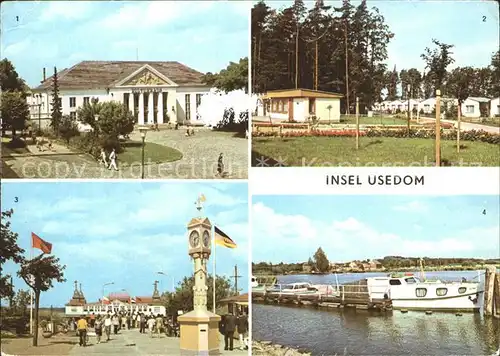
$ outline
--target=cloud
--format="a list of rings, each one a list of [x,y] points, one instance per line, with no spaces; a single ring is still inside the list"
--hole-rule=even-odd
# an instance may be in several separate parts
[[[40,14],[39,20],[43,22],[49,22],[55,20],[65,20],[70,21],[82,19],[87,17],[90,13],[92,6],[92,2],[78,1],[50,1],[45,9]]]
[[[397,211],[401,211],[417,213],[425,212],[429,209],[428,208],[425,204],[419,201],[411,201],[411,202],[401,205],[397,205],[393,207],[393,210]]]
[[[2,54],[4,57],[7,56],[16,56],[28,50],[32,44],[32,41],[28,38],[23,39],[25,40],[8,45],[3,49],[2,50]],[[3,48],[3,43],[2,46]]]
[[[318,247],[322,247],[332,261],[346,261],[355,259],[378,258],[389,255],[443,257],[457,256],[470,257],[496,257],[499,246],[498,237],[500,233],[498,226],[466,229],[455,232],[436,232],[432,234],[421,235],[422,226],[414,224],[414,234],[406,230],[396,233],[378,229],[354,217],[350,217],[340,220],[317,220],[312,216],[282,214],[258,201],[252,208],[252,262],[269,261],[276,262],[296,262],[305,261],[315,252]],[[399,211],[425,211],[421,203],[412,202],[408,204],[399,206]],[[475,243],[477,236],[481,236],[481,245]]]

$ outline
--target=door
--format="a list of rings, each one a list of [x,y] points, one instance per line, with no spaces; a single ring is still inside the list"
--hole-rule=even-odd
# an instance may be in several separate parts
[[[200,324],[198,325],[199,339],[199,350],[202,351],[209,351],[208,324]]]
[[[305,120],[305,103],[303,99],[293,99],[293,116],[295,121],[301,121],[301,122]]]

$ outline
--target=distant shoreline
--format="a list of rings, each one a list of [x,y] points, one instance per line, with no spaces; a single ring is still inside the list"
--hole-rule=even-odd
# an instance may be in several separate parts
[[[420,273],[420,270],[412,269],[376,269],[367,271],[353,270],[347,270],[327,272],[323,273],[315,272],[292,272],[284,274],[280,273],[279,274],[260,271],[259,272],[253,271],[255,277],[264,276],[276,276],[299,275],[317,275],[346,274],[380,273]],[[486,269],[486,266],[466,267],[453,267],[449,267],[439,268],[424,268],[423,272],[453,272],[476,271]],[[500,269],[500,265],[494,265],[499,269]]]

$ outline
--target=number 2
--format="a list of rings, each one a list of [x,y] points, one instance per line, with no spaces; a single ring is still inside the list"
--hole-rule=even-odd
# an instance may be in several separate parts
[[[486,16],[483,16],[482,18],[482,22],[486,22]]]

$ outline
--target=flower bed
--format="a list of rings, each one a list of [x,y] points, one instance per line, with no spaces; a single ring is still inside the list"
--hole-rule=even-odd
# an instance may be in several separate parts
[[[258,129],[259,127],[272,128],[280,128],[293,129],[297,129],[302,128],[306,129],[310,126],[308,124],[300,123],[268,123],[261,122],[257,123],[253,123],[253,127],[254,126]]]
[[[345,137],[347,136],[352,137],[356,136],[356,130],[312,130],[310,131],[286,131],[281,133],[277,132],[253,132],[253,137],[278,137],[276,136],[285,137],[297,137],[316,136],[339,137]],[[366,131],[360,131],[359,134],[361,136],[366,136]]]

